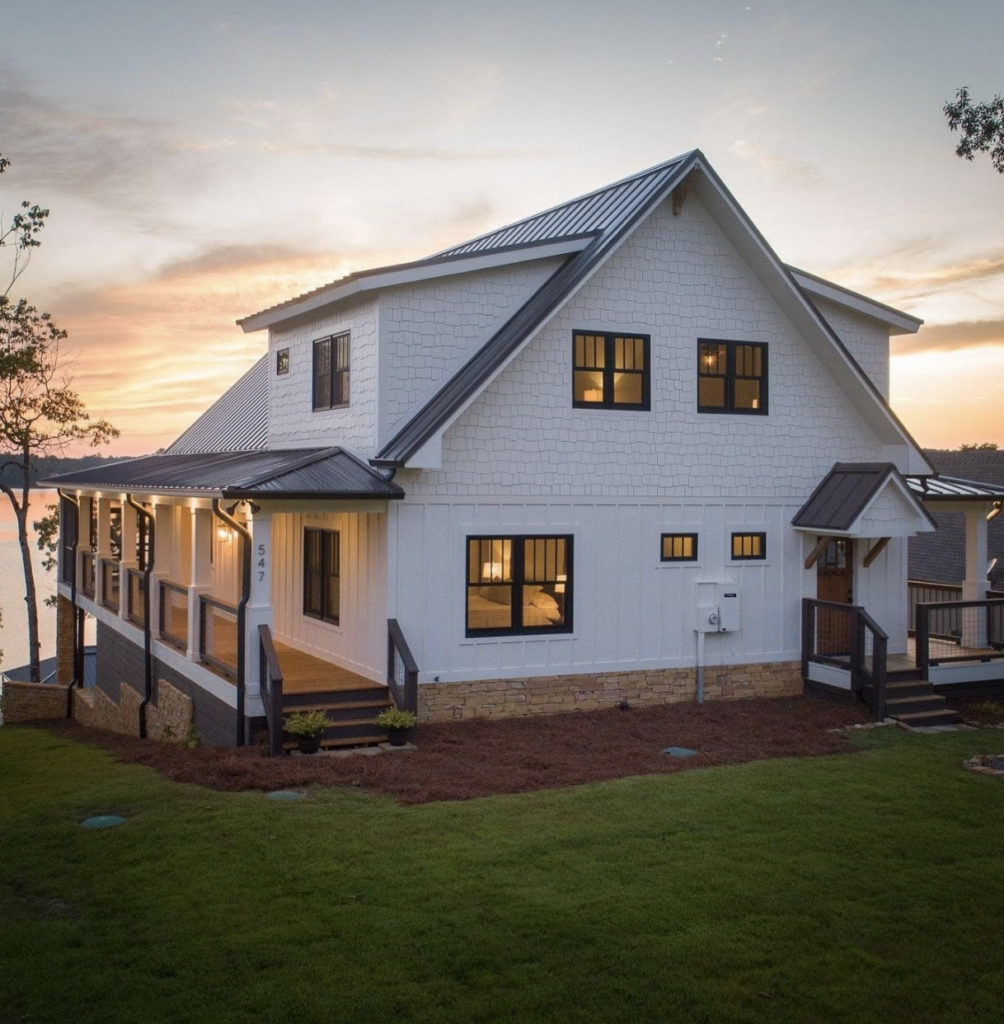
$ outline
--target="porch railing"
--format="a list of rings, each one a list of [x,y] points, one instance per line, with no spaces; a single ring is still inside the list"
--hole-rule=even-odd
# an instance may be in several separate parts
[[[989,662],[1004,659],[1004,594],[994,591],[995,596],[984,600],[919,603],[916,608],[916,659],[918,668],[926,675],[931,666],[956,662]],[[958,634],[946,636],[938,629],[949,611],[957,617]]]
[[[145,627],[145,583],[144,574],[134,569],[127,569],[126,615],[129,621],[141,627]]]
[[[159,635],[162,640],[182,651],[186,651],[188,647],[188,589],[165,580],[161,580],[159,586],[160,601],[159,622]]]
[[[103,606],[117,612],[120,607],[120,569],[118,560],[103,558],[101,562],[102,584],[102,593],[101,602]]]
[[[810,664],[814,663],[834,666],[849,671],[850,689],[871,706],[874,720],[885,718],[888,650],[888,636],[863,607],[807,598],[802,602],[802,669],[804,678],[809,679]]]
[[[418,666],[397,620],[388,619],[388,686],[398,709],[418,713]]]
[[[200,661],[214,669],[228,679],[236,679],[237,671],[237,625],[238,615],[237,608],[203,595],[200,599],[200,622],[199,651]]]
[[[270,757],[282,755],[283,715],[283,678],[279,661],[268,624],[261,624],[259,628],[260,684],[261,694],[268,731],[268,753]]]
[[[95,555],[93,551],[84,551],[81,555],[81,574],[80,589],[83,594],[93,599],[95,595]]]
[[[916,634],[917,605],[921,603],[939,603],[945,606],[929,621],[932,634],[950,640],[961,636],[961,628],[958,610],[950,605],[962,600],[963,590],[961,585],[949,584],[920,580],[908,580],[908,632],[912,635]]]

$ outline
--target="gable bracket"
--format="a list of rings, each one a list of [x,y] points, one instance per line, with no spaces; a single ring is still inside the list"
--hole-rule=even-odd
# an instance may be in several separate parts
[[[672,192],[672,211],[674,216],[679,216],[682,212],[684,204],[691,191],[695,172],[691,171]]]
[[[823,536],[818,542],[805,560],[805,569],[808,570],[816,563],[826,549],[828,545],[833,538],[829,536]]]
[[[878,540],[870,549],[863,560],[863,567],[868,569],[889,543],[890,537],[885,537]]]

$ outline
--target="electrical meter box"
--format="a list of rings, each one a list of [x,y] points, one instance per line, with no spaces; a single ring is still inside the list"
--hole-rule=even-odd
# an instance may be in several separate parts
[[[736,631],[740,630],[741,616],[740,608],[741,598],[739,587],[733,583],[716,583],[716,600],[718,612],[718,631],[723,632]]]

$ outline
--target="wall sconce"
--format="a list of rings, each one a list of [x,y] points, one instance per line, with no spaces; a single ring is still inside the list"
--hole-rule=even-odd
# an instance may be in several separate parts
[[[230,527],[223,525],[217,525],[217,539],[222,542],[231,542],[234,533]]]
[[[564,594],[566,590],[567,574],[560,574],[556,576],[557,582],[555,586],[555,593],[560,594]]]

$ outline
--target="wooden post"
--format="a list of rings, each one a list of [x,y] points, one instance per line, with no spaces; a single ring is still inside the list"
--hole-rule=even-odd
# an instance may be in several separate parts
[[[916,663],[921,672],[922,678],[928,681],[929,665],[929,620],[930,610],[928,605],[924,603],[917,603],[916,608],[916,629],[915,633]]]

